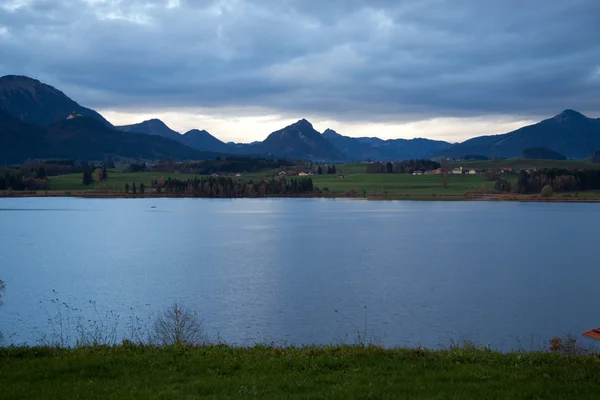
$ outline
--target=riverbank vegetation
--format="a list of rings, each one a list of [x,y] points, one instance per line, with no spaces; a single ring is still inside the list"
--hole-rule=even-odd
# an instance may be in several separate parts
[[[290,347],[263,345],[242,348],[223,345],[183,346],[146,346],[126,342],[117,346],[97,346],[72,349],[45,347],[0,349],[0,398],[5,399],[94,399],[117,398],[140,399],[213,398],[279,398],[283,399],[332,398],[415,398],[490,399],[529,398],[562,399],[572,398],[595,399],[600,388],[600,361],[596,355],[576,355],[546,352],[522,353],[501,353],[468,344],[443,350],[411,349],[385,349],[380,347],[351,345]]]
[[[37,347],[16,346],[0,347],[0,399],[95,399],[116,398],[139,399],[212,398],[381,398],[590,398],[595,398],[600,387],[600,359],[595,350],[579,345],[578,341],[569,337],[552,339],[547,349],[504,353],[466,341],[450,344],[447,348],[435,350],[420,348],[384,348],[370,342],[358,331],[356,343],[324,346],[307,345],[303,346],[268,344],[240,347],[209,340],[200,319],[191,309],[175,304],[156,317],[146,333],[138,328],[134,322],[128,339],[117,339],[110,316],[98,321],[78,320],[77,336],[74,343],[64,336],[69,324],[67,312],[56,314],[56,327],[60,326],[59,338]],[[69,306],[57,299],[53,302],[59,311]]]

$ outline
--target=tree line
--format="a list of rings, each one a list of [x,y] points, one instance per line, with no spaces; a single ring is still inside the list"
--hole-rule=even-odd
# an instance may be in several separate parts
[[[332,166],[326,165],[323,166],[319,165],[317,169],[317,173],[318,175],[327,174],[337,174],[337,170],[335,165],[330,165]]]
[[[600,170],[570,170],[554,168],[552,169],[545,169],[529,172],[521,170],[515,183],[505,179],[497,179],[495,186],[496,190],[504,192],[511,192],[524,194],[541,193],[542,189],[546,187],[551,188],[552,192],[566,192],[592,190],[600,190]]]
[[[440,163],[431,160],[421,159],[413,159],[396,162],[389,162],[385,163],[377,162],[367,164],[367,173],[412,173],[415,171],[425,171],[437,169],[441,167]]]
[[[21,174],[5,174],[2,176],[0,176],[0,190],[28,191],[29,190],[48,190],[49,187],[47,178],[39,178],[25,175]]]
[[[158,194],[162,193],[167,194],[183,194],[206,198],[234,198],[308,194],[318,191],[311,178],[289,179],[281,178],[247,182],[226,177],[203,176],[185,180],[170,177],[166,179],[161,178],[161,181],[153,181],[152,186]],[[132,185],[126,184],[125,189],[126,193],[141,194],[145,193],[145,187],[141,183],[138,189],[134,182]]]

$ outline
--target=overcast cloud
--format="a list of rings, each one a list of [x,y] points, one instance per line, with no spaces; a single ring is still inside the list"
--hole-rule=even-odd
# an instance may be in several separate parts
[[[323,129],[325,123],[356,135],[375,135],[387,137],[427,136],[462,139],[476,134],[497,133],[520,123],[545,118],[569,107],[600,118],[600,1],[596,0],[369,0],[147,0],[0,0],[0,74],[24,74],[54,85],[82,104],[102,111],[115,123],[134,122],[150,115],[166,115],[175,129],[195,127],[221,129],[229,139],[254,140],[259,130],[304,117],[309,118]],[[240,120],[248,122],[248,133],[241,132]]]

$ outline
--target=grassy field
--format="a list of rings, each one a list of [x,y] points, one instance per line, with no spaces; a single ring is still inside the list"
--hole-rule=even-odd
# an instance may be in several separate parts
[[[154,399],[231,398],[324,399],[374,398],[379,399],[405,398],[420,399],[510,399],[514,398],[543,399],[597,399],[600,392],[600,362],[597,356],[580,356],[545,353],[499,353],[489,350],[466,347],[447,350],[397,349],[390,350],[377,347],[343,346],[291,348],[264,347],[238,348],[223,346],[211,346],[196,348],[117,346],[70,350],[50,348],[0,348],[0,399]]]
[[[339,175],[344,175],[344,179],[337,179],[335,175],[316,175],[312,176],[314,184],[321,189],[327,188],[330,192],[340,195],[353,190],[362,195],[385,194],[409,194],[429,196],[433,194],[462,194],[468,191],[476,191],[481,189],[482,185],[488,188],[492,188],[494,183],[485,180],[483,176],[448,176],[448,188],[442,188],[442,177],[438,175],[429,175],[415,176],[408,174],[368,174],[364,172],[366,167],[363,163],[356,165],[343,165],[338,168]],[[169,176],[180,179],[194,178],[196,175],[156,173],[152,172],[124,173],[109,170],[109,177],[108,181],[96,182],[89,186],[82,185],[82,174],[73,174],[50,177],[49,181],[50,191],[87,191],[100,190],[114,192],[124,192],[125,183],[131,185],[134,181],[139,188],[141,182],[148,188],[153,179],[160,180],[161,177],[168,178]],[[270,170],[259,173],[243,175],[240,179],[251,180],[257,180],[275,175],[276,171]]]
[[[124,191],[125,184],[131,185],[134,181],[138,187],[141,182],[149,188],[153,179],[160,180],[161,177],[167,178],[170,176],[179,179],[185,179],[192,178],[196,175],[180,174],[174,173],[170,174],[150,172],[124,173],[112,170],[108,172],[108,180],[99,182],[95,181],[92,185],[88,186],[83,185],[82,180],[82,174],[79,173],[49,177],[49,185],[51,190],[59,190],[63,191],[68,190],[77,191],[92,190],[101,188],[104,186],[112,192],[120,192]]]
[[[438,194],[464,194],[465,192],[481,190],[482,185],[489,189],[493,188],[494,182],[486,181],[482,175],[448,175],[447,188],[443,187],[442,175],[428,175],[414,176],[410,174],[376,174],[356,173],[354,174],[344,174],[344,179],[339,179],[332,175],[321,175],[313,176],[313,183],[321,189],[327,188],[331,192],[340,194],[354,190],[360,195],[364,193],[368,196],[378,193],[427,195]]]

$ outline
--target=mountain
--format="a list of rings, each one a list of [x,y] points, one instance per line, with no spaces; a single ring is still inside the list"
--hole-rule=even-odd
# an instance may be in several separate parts
[[[564,155],[569,158],[579,159],[588,157],[595,151],[600,148],[600,119],[589,118],[576,111],[567,109],[552,118],[547,119],[535,124],[527,126],[505,134],[498,135],[477,137],[435,153],[436,155],[441,156],[460,158],[467,154],[478,154],[490,157],[520,157],[524,149],[536,147],[543,147]]]
[[[178,159],[200,159],[215,158],[216,154],[203,152],[193,149],[175,141],[157,136],[143,134],[122,132],[108,127],[94,118],[80,117],[63,120],[48,126],[41,126],[25,123],[19,119],[4,113],[0,113],[0,161],[7,163],[20,163],[27,159],[44,158],[63,158],[93,160],[104,160],[108,158],[120,158],[154,160],[170,157]]]
[[[307,160],[321,161],[340,162],[348,160],[348,157],[334,147],[329,141],[313,128],[312,124],[303,118],[297,122],[271,134],[262,142],[258,144],[249,146],[247,150],[253,152],[283,158],[291,158]]]
[[[16,117],[27,123],[39,125],[48,125],[65,119],[72,114],[77,114],[96,119],[107,126],[112,127],[110,123],[95,111],[81,106],[60,91],[53,87],[31,78],[23,76],[7,75],[0,78],[0,110]]]
[[[32,147],[37,145],[44,133],[44,128],[39,126],[31,125],[24,122],[17,118],[0,111],[0,163],[7,164],[18,163],[30,157]]]
[[[535,147],[533,148],[524,149],[522,153],[521,158],[526,159],[535,159],[556,160],[566,160],[565,156],[559,153],[543,147]]]
[[[116,126],[115,128],[121,131],[126,132],[130,132],[161,136],[172,140],[181,141],[182,139],[182,135],[175,131],[171,129],[162,121],[158,119],[150,119],[136,124],[121,126]]]
[[[208,132],[204,130],[193,129],[185,133],[182,137],[181,142],[190,147],[201,150],[222,153],[235,153],[235,146],[230,145],[223,142],[213,136]]]
[[[398,139],[384,140],[373,137],[367,137],[353,138],[341,135],[331,129],[327,129],[323,134],[323,137],[333,144],[335,148],[352,159],[359,160],[394,161],[402,160],[427,158],[430,153],[446,149],[452,145],[448,142],[417,138],[415,139]]]

